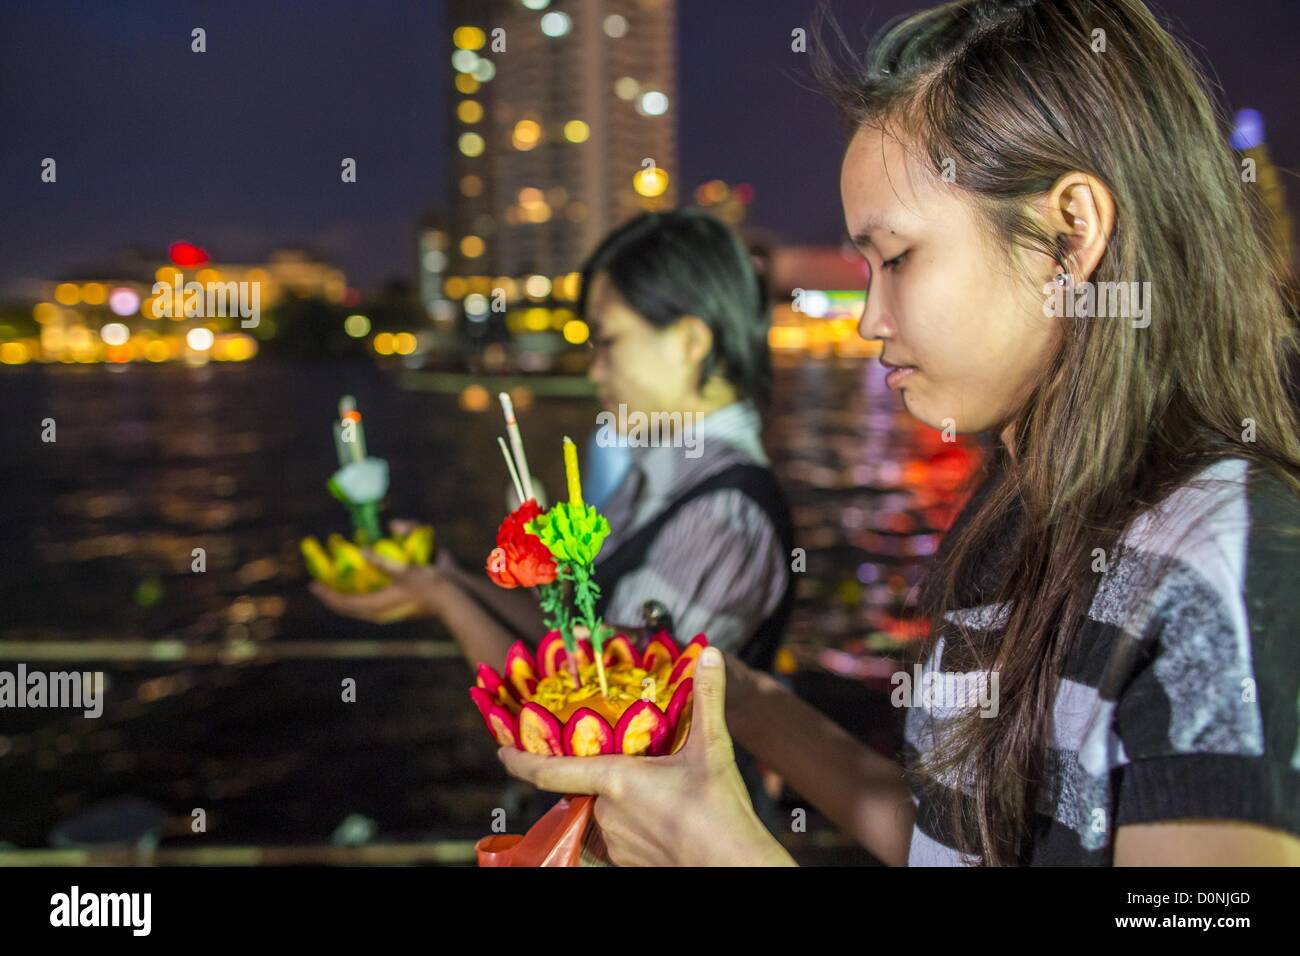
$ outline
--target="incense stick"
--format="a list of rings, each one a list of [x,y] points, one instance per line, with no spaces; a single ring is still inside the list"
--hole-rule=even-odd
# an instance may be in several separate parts
[[[504,439],[498,435],[497,441],[508,468],[514,487],[521,505],[526,501],[518,472],[516,466]]]
[[[510,396],[504,391],[498,394],[505,417],[510,442],[522,484],[523,491],[527,498],[534,498],[530,471],[528,467],[521,436]]]

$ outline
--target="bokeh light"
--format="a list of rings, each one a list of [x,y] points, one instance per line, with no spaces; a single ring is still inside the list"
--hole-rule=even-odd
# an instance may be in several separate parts
[[[643,93],[638,102],[638,110],[645,115],[652,116],[660,116],[667,112],[669,104],[667,96],[659,90],[650,90]]]
[[[552,11],[543,15],[540,22],[542,32],[549,37],[558,38],[565,36],[571,31],[572,21],[568,14],[561,11]]]
[[[512,136],[512,143],[516,149],[523,151],[531,150],[539,143],[541,135],[541,127],[535,120],[525,119],[520,121],[515,125]]]
[[[633,187],[637,194],[647,198],[656,198],[663,195],[667,191],[669,184],[669,176],[662,168],[655,166],[639,169],[633,179]]]
[[[117,287],[109,294],[108,303],[110,310],[115,314],[121,316],[129,316],[135,314],[140,305],[140,298],[133,288],[125,287]]]
[[[101,329],[101,338],[108,346],[119,346],[124,344],[130,339],[130,330],[125,324],[118,322],[112,322],[104,325]]]
[[[562,335],[569,344],[578,345],[585,343],[588,339],[589,335],[589,329],[586,323],[580,319],[575,319],[568,320],[563,327]]]
[[[486,35],[481,28],[474,26],[460,26],[453,33],[453,44],[460,49],[475,51],[482,48],[486,42]]]
[[[465,156],[473,158],[479,156],[483,153],[485,146],[485,142],[482,136],[477,133],[468,132],[461,135],[458,140],[458,145],[460,150]]]

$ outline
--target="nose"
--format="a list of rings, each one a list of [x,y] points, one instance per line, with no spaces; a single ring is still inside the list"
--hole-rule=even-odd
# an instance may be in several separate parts
[[[588,367],[587,376],[590,381],[598,386],[602,385],[606,378],[605,359],[601,350],[595,349]]]
[[[868,265],[869,278],[867,282],[864,305],[858,326],[859,335],[864,339],[871,340],[888,338],[893,332],[893,323],[888,314],[888,304],[883,283],[874,281]]]

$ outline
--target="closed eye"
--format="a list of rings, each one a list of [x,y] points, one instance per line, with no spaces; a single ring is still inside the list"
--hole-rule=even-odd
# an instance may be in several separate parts
[[[893,258],[882,263],[882,269],[889,271],[896,271],[905,259],[909,252],[904,252]]]

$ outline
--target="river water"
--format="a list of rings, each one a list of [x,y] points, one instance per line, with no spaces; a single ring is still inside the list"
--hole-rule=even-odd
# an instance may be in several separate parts
[[[108,801],[133,798],[157,807],[167,818],[164,846],[325,844],[345,820],[384,841],[477,838],[501,799],[503,775],[468,695],[469,670],[457,657],[427,652],[443,635],[436,623],[415,622],[382,627],[332,617],[307,594],[297,543],[303,535],[345,530],[345,515],[323,486],[335,463],[330,426],[340,394],[353,393],[365,415],[370,452],[388,459],[393,470],[388,514],[422,518],[467,565],[487,554],[508,486],[496,443],[500,414],[467,411],[458,396],[400,389],[394,374],[367,363],[301,364],[262,359],[210,366],[33,366],[0,369],[0,649],[0,669],[103,670],[109,683],[104,712],[98,720],[56,710],[0,709],[0,847],[47,847],[69,820]],[[875,362],[789,359],[779,362],[767,443],[794,510],[799,545],[808,553],[789,641],[801,685],[886,747],[897,721],[869,722],[855,705],[857,682],[831,676],[824,665],[844,670],[915,635],[908,604],[977,453],[967,441],[950,443],[906,417]],[[589,435],[597,408],[590,399],[539,398],[519,409],[529,449],[560,448],[560,435]],[[532,465],[548,488],[562,488],[561,457],[532,453]],[[404,641],[423,649],[409,656],[382,656]],[[76,642],[105,642],[92,662]],[[356,702],[341,701],[345,679],[356,681]],[[192,832],[195,809],[203,810],[206,833]],[[181,660],[149,659],[178,649],[188,650]],[[192,569],[198,547],[207,559],[203,574]]]

